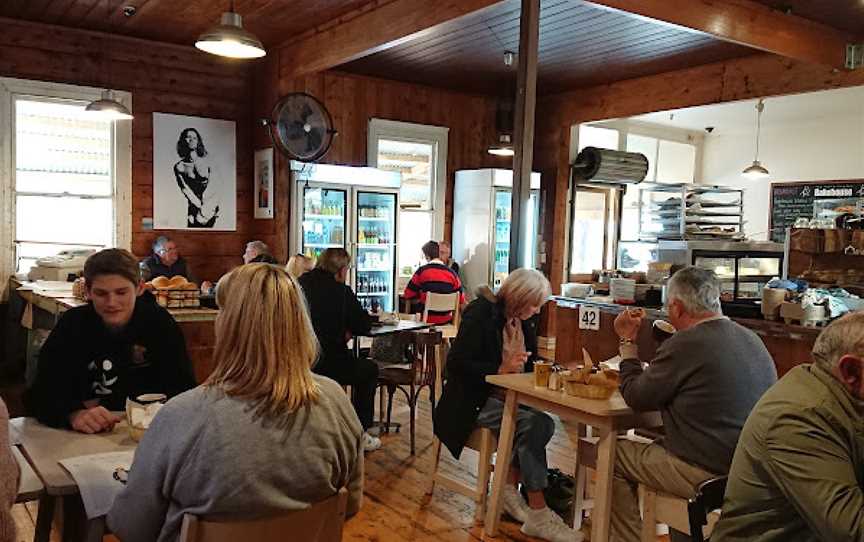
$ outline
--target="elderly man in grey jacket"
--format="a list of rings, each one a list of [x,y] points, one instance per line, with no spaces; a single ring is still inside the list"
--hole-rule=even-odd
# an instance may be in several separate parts
[[[662,344],[653,358],[644,369],[635,340],[642,322],[642,313],[626,311],[617,316],[614,327],[621,340],[621,394],[630,407],[638,411],[661,411],[666,434],[663,439],[650,444],[621,441],[617,448],[613,489],[612,541],[638,541],[641,525],[636,486],[643,484],[663,492],[685,498],[692,497],[698,484],[714,476],[727,474],[740,433],[749,413],[762,395],[777,379],[773,360],[758,336],[722,315],[719,284],[714,272],[696,267],[688,267],[677,272],[668,283],[667,308],[668,318],[677,331],[674,336]]]

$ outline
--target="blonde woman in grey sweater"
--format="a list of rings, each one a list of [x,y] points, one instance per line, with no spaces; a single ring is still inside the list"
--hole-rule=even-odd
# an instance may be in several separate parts
[[[118,497],[108,517],[109,526],[123,542],[177,540],[184,514],[243,518],[264,516],[305,508],[336,493],[341,486],[349,489],[348,516],[355,514],[361,506],[363,475],[362,427],[344,391],[336,382],[310,372],[319,351],[301,290],[285,270],[266,264],[251,264],[237,268],[221,280],[216,298],[221,310],[216,322],[215,370],[203,385],[173,398],[159,412],[138,447],[126,487]]]

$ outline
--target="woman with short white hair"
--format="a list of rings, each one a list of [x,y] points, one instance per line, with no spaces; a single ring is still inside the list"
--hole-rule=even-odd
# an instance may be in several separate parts
[[[333,495],[343,486],[349,490],[348,515],[354,515],[361,505],[363,473],[362,428],[344,391],[337,383],[310,370],[318,355],[318,346],[300,286],[283,268],[263,263],[254,263],[238,267],[220,280],[216,298],[221,310],[215,324],[214,371],[203,385],[173,398],[158,412],[136,451],[126,487],[116,499],[107,520],[113,532],[125,542],[177,540],[184,514],[243,518],[299,510]]]
[[[478,297],[467,306],[447,360],[447,381],[440,401],[434,413],[434,432],[457,459],[472,432],[477,425],[493,430],[496,435],[500,433],[504,403],[484,380],[489,375],[531,372],[537,355],[536,317],[551,293],[549,282],[538,270],[518,269],[509,274],[496,294],[484,286],[478,293]],[[547,485],[546,447],[554,432],[554,422],[548,414],[522,406],[517,410],[513,462],[503,496],[504,511],[522,524],[522,533],[554,542],[581,540],[581,535],[565,525],[559,516],[546,506],[543,491]],[[523,499],[516,486],[520,481],[527,491],[528,503]]]

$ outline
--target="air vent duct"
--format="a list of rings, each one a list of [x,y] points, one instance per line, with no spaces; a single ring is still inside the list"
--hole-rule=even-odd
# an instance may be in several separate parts
[[[634,184],[642,182],[646,176],[649,168],[649,163],[647,157],[640,153],[633,153],[593,147],[586,147],[579,154],[573,166],[574,177],[581,180],[603,183],[618,184]]]

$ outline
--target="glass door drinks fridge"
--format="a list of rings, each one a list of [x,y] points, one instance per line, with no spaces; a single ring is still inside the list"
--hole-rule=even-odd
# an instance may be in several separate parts
[[[395,311],[395,277],[397,261],[396,256],[396,233],[397,192],[375,191],[356,189],[356,218],[355,289],[359,300],[366,310],[391,312]]]
[[[318,255],[326,249],[333,247],[346,248],[346,232],[348,192],[343,188],[310,184],[303,187],[302,227],[300,252],[313,259],[317,259]]]
[[[498,288],[509,273],[510,243],[510,224],[512,211],[511,206],[511,190],[495,190],[495,207],[494,216],[495,220],[494,257],[492,269],[492,283],[494,288]],[[539,201],[536,189],[532,190],[529,197],[529,213],[526,219],[528,223],[529,233],[528,238],[533,241],[524,246],[526,264],[533,269],[536,265],[536,238],[538,229]]]

